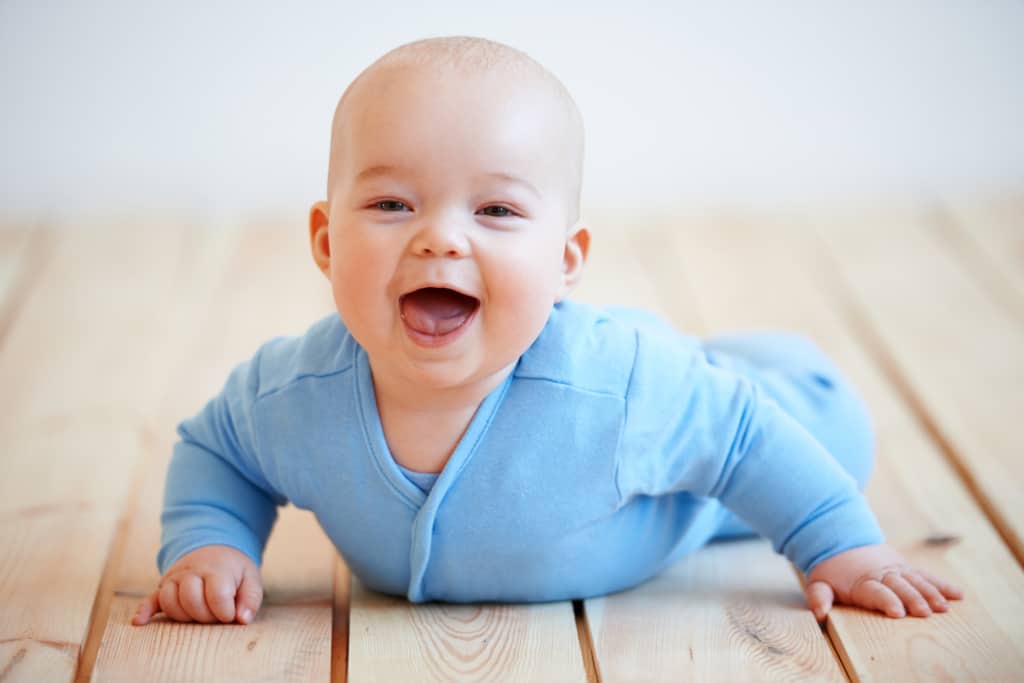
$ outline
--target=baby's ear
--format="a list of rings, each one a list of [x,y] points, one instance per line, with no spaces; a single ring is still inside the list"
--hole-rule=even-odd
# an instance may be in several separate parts
[[[329,220],[329,204],[325,201],[318,201],[311,207],[309,215],[309,228],[311,248],[313,259],[317,266],[325,276],[330,277],[329,271],[330,263]]]
[[[562,273],[562,279],[557,298],[559,302],[570,294],[580,281],[590,245],[590,236],[588,228],[579,222],[570,229],[566,242],[563,256]]]

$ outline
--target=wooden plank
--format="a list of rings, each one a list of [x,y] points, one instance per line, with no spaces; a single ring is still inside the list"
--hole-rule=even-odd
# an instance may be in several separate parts
[[[273,221],[245,222],[238,226],[208,226],[214,231],[231,230],[230,246],[236,253],[228,256],[222,273],[201,296],[204,313],[195,328],[201,331],[179,356],[174,381],[169,386],[157,410],[146,419],[149,458],[138,508],[133,516],[125,557],[118,571],[117,590],[122,593],[143,596],[160,580],[155,561],[160,539],[160,514],[166,470],[176,438],[177,422],[195,413],[222,388],[232,367],[253,355],[260,344],[273,336],[301,334],[314,320],[332,311],[328,284],[314,266],[297,230],[286,232],[269,227]]]
[[[802,591],[784,559],[774,554],[765,540],[714,543],[683,560],[642,586],[610,597],[587,600],[587,614],[596,642],[602,681],[653,682],[667,680],[706,681],[752,681],[785,680],[846,681],[805,604]]]
[[[352,636],[349,646],[350,678],[354,681],[524,681],[586,681],[571,604],[564,602],[533,604],[462,604],[428,603],[413,605],[404,599],[371,591],[353,577],[350,619]]]
[[[714,544],[684,559],[653,580],[627,591],[584,602],[602,681],[711,680],[773,680],[812,675],[817,680],[846,680],[810,611],[803,607],[801,586],[785,561],[774,554],[766,543]],[[704,325],[691,297],[704,284],[685,269],[661,239],[652,244],[657,218],[608,217],[608,225],[620,225],[599,234],[609,261],[593,261],[589,282],[617,289],[618,303],[636,305],[664,315],[688,334],[696,334]],[[582,300],[605,293],[593,285],[581,292]]]
[[[221,387],[232,367],[252,355],[259,344],[271,336],[300,333],[317,319],[333,311],[327,282],[312,263],[300,230],[284,231],[261,224],[244,226],[236,240],[230,264],[211,293],[203,295],[207,308],[200,334],[181,357],[175,381],[150,420],[149,468],[141,481],[126,550],[116,578],[117,595],[108,626],[100,645],[94,675],[97,680],[239,680],[326,681],[330,675],[336,553],[310,512],[284,507],[269,541],[262,570],[265,598],[257,618],[248,625],[177,624],[161,616],[145,628],[129,625],[139,600],[158,583],[155,558],[159,545],[159,519],[163,486],[177,422],[199,409]]]
[[[114,602],[98,665],[93,677],[95,681],[233,681],[245,680],[290,681],[327,680],[324,651],[324,607],[320,604],[264,605],[256,621],[244,626],[207,626],[169,622],[160,624],[157,628],[144,627],[139,629],[129,625],[138,602],[133,598],[117,597]],[[327,620],[329,629],[330,611],[327,607]]]
[[[1003,303],[1019,321],[1024,321],[1024,193],[990,200],[960,200],[940,203],[929,225],[940,235],[979,281],[988,288],[992,296]]]
[[[821,217],[818,224],[859,319],[891,366],[896,378],[942,444],[955,459],[961,475],[974,492],[1019,561],[1024,561],[1024,459],[1020,457],[1024,441],[1019,430],[1014,429],[1024,397],[1024,326],[959,264],[952,254],[928,232],[929,214],[904,207],[888,212],[863,212],[838,218]]]
[[[857,328],[844,319],[842,297],[831,296],[826,284],[832,263],[821,258],[813,232],[805,221],[726,218],[669,237],[684,269],[699,282],[701,311],[716,329],[770,327],[800,331],[813,337],[862,390],[876,420],[880,458],[867,492],[889,540],[913,562],[965,587],[966,600],[952,604],[951,612],[927,618],[894,620],[860,610],[836,608],[827,625],[847,668],[857,680],[917,680],[920,675],[939,680],[1013,680],[1024,668],[1024,574],[948,464],[857,336]],[[927,539],[954,538],[951,544],[932,544]],[[915,267],[909,257],[900,264],[907,270]]]
[[[607,210],[596,218],[591,228],[592,243],[581,283],[571,298],[601,306],[641,306],[671,317],[673,323],[682,330],[695,331],[701,326],[685,277],[672,263],[665,260],[666,254],[653,249],[642,253],[642,261],[638,263],[632,240],[641,238],[651,226],[664,218],[657,216],[646,216]],[[658,280],[657,285],[651,276],[657,270],[673,276],[670,282]],[[670,298],[674,305],[666,308],[660,304],[664,298]],[[660,293],[658,286],[667,287],[668,291]]]
[[[169,349],[181,343],[187,311],[178,303],[178,282],[201,281],[210,264],[206,259],[181,259],[187,248],[202,248],[202,238],[173,225],[154,226],[151,221],[133,221],[116,226],[86,225],[61,231],[45,272],[25,302],[0,354],[4,391],[0,393],[0,451],[3,469],[0,485],[0,666],[6,680],[70,680],[74,675],[116,523],[138,461],[140,413],[153,403],[170,370],[165,364]]]

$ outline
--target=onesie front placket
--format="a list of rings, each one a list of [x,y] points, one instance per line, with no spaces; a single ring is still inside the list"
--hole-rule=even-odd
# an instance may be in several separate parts
[[[410,580],[406,597],[412,602],[424,601],[423,581],[431,556],[432,539],[435,520],[447,493],[455,484],[462,470],[476,452],[511,384],[515,371],[515,367],[500,385],[490,392],[481,403],[429,494],[425,493],[404,475],[395,461],[387,444],[377,406],[370,365],[365,350],[360,347],[356,357],[356,389],[369,450],[377,465],[377,469],[393,491],[416,512],[412,524],[409,554]]]

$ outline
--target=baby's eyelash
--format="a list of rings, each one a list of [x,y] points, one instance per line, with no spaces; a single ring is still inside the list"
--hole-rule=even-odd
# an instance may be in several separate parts
[[[406,207],[404,202],[397,200],[381,200],[373,203],[374,208],[378,208],[384,211],[390,211],[390,209],[385,209],[381,208],[381,205],[386,204],[395,204],[403,206],[401,207]]]
[[[372,203],[371,207],[386,212],[399,212],[403,210],[408,210],[408,206],[403,202],[399,200],[380,200]],[[492,217],[504,218],[518,215],[515,210],[507,206],[501,205],[489,205],[480,210],[486,212],[490,209],[498,209],[504,213],[487,213],[483,214]],[[390,206],[390,208],[385,207]]]
[[[483,212],[489,209],[501,209],[505,211],[505,213],[494,215],[496,214],[485,214],[494,217],[506,217],[511,216],[516,214],[510,207],[499,205],[491,205],[483,208]]]

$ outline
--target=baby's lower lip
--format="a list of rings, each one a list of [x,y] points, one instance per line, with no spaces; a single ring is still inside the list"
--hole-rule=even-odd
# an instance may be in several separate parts
[[[463,335],[473,322],[479,310],[479,305],[470,314],[460,326],[444,334],[436,335],[424,333],[414,329],[408,325],[404,318],[402,320],[403,326],[410,339],[417,345],[426,348],[436,348],[448,345],[454,342]]]

